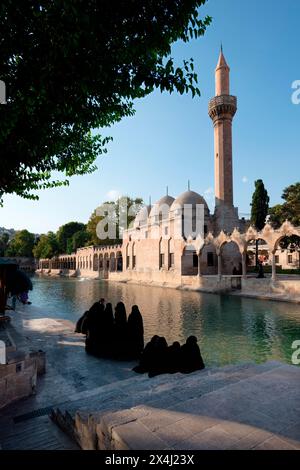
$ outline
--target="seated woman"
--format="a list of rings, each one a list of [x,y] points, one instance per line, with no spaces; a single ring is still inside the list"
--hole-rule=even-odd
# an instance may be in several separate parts
[[[159,375],[164,374],[168,372],[168,364],[167,366],[168,358],[168,345],[166,339],[163,337],[159,337],[157,341],[154,346],[150,360],[149,372],[148,374],[150,378]]]
[[[144,346],[144,332],[143,321],[142,316],[137,305],[134,305],[130,314],[128,318],[128,356],[130,359],[134,359],[139,358],[143,350]]]
[[[180,371],[181,352],[181,348],[180,343],[176,341],[172,345],[168,347],[167,356],[167,372],[172,374]]]
[[[116,359],[123,360],[127,358],[128,333],[127,324],[127,319],[126,310],[125,306],[123,302],[119,302],[116,306],[115,311],[114,321],[113,340],[113,348],[114,354],[113,354]]]
[[[86,334],[86,331],[83,331],[84,329],[83,325],[88,316],[89,312],[90,311],[86,311],[78,320],[76,324],[75,330],[74,331],[75,333],[79,333]]]
[[[133,369],[136,373],[144,373],[149,372],[151,361],[153,354],[154,349],[155,351],[156,344],[160,336],[154,335],[150,341],[146,345],[142,353],[139,365],[135,366]]]
[[[114,337],[113,338],[114,330],[114,318],[112,305],[111,303],[107,303],[102,315],[102,328],[100,332],[100,340],[101,342],[100,347],[100,351],[101,356],[106,357],[111,357],[113,354],[113,344],[112,344]]]
[[[201,354],[200,349],[197,343],[197,339],[195,336],[191,336],[186,340],[186,344],[181,347],[181,351],[180,370],[183,373],[190,373],[195,371],[204,369],[205,367]]]
[[[103,329],[103,318],[104,306],[97,301],[90,309],[84,322],[84,324],[86,331],[86,352],[91,353],[89,354],[99,355],[100,351],[101,337],[101,332]]]

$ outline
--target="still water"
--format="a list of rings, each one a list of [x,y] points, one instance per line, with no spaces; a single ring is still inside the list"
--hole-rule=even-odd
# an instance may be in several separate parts
[[[182,343],[190,335],[196,335],[207,365],[218,366],[247,361],[263,362],[269,360],[278,360],[291,364],[292,342],[300,339],[300,305],[277,302],[265,301],[229,296],[222,296],[192,292],[186,292],[173,289],[132,285],[94,280],[72,279],[57,279],[33,277],[34,288],[30,295],[30,300],[45,312],[45,317],[66,319],[75,322],[98,298],[103,297],[115,306],[118,301],[124,301],[129,315],[132,304],[137,304],[143,316],[146,342],[155,334],[164,335],[169,343],[178,340]]]

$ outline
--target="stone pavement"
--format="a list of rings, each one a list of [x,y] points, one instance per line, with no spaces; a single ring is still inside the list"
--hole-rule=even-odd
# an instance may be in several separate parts
[[[275,362],[260,365],[250,364],[230,366],[219,369],[209,370],[185,376],[180,374],[160,376],[150,380],[146,377],[137,377],[110,386],[80,394],[53,414],[53,419],[84,449],[131,449],[135,450],[142,449],[158,450],[167,449],[190,450],[203,449],[300,449],[300,368]]]

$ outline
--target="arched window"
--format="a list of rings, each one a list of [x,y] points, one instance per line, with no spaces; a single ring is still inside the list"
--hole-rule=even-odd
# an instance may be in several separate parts
[[[172,268],[174,268],[175,264],[174,247],[174,240],[172,239],[171,238],[168,242],[168,250],[169,256],[168,265],[169,269]]]
[[[136,267],[136,243],[133,243],[132,248],[132,268],[135,269]]]
[[[130,267],[130,259],[129,248],[129,244],[127,244],[126,249],[126,269],[129,269]]]
[[[165,255],[164,250],[163,241],[164,240],[160,239],[159,246],[159,269],[161,269],[165,267]]]

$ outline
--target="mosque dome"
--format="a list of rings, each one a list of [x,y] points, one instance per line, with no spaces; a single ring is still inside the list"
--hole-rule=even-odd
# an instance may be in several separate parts
[[[144,225],[147,224],[148,218],[149,215],[151,210],[151,206],[149,205],[147,206],[143,206],[137,214],[135,218],[134,225],[135,227],[139,227]]]
[[[161,210],[166,208],[167,205],[170,208],[175,200],[174,198],[168,195],[165,195],[165,196],[159,199],[153,206],[150,213],[150,217],[156,216],[159,215],[160,211]]]
[[[189,204],[194,206],[199,205],[204,205],[205,211],[205,212],[208,211],[208,206],[204,198],[199,194],[193,191],[190,191],[190,190],[183,193],[176,198],[171,207],[171,211],[175,210],[179,208],[183,208],[184,206]]]

